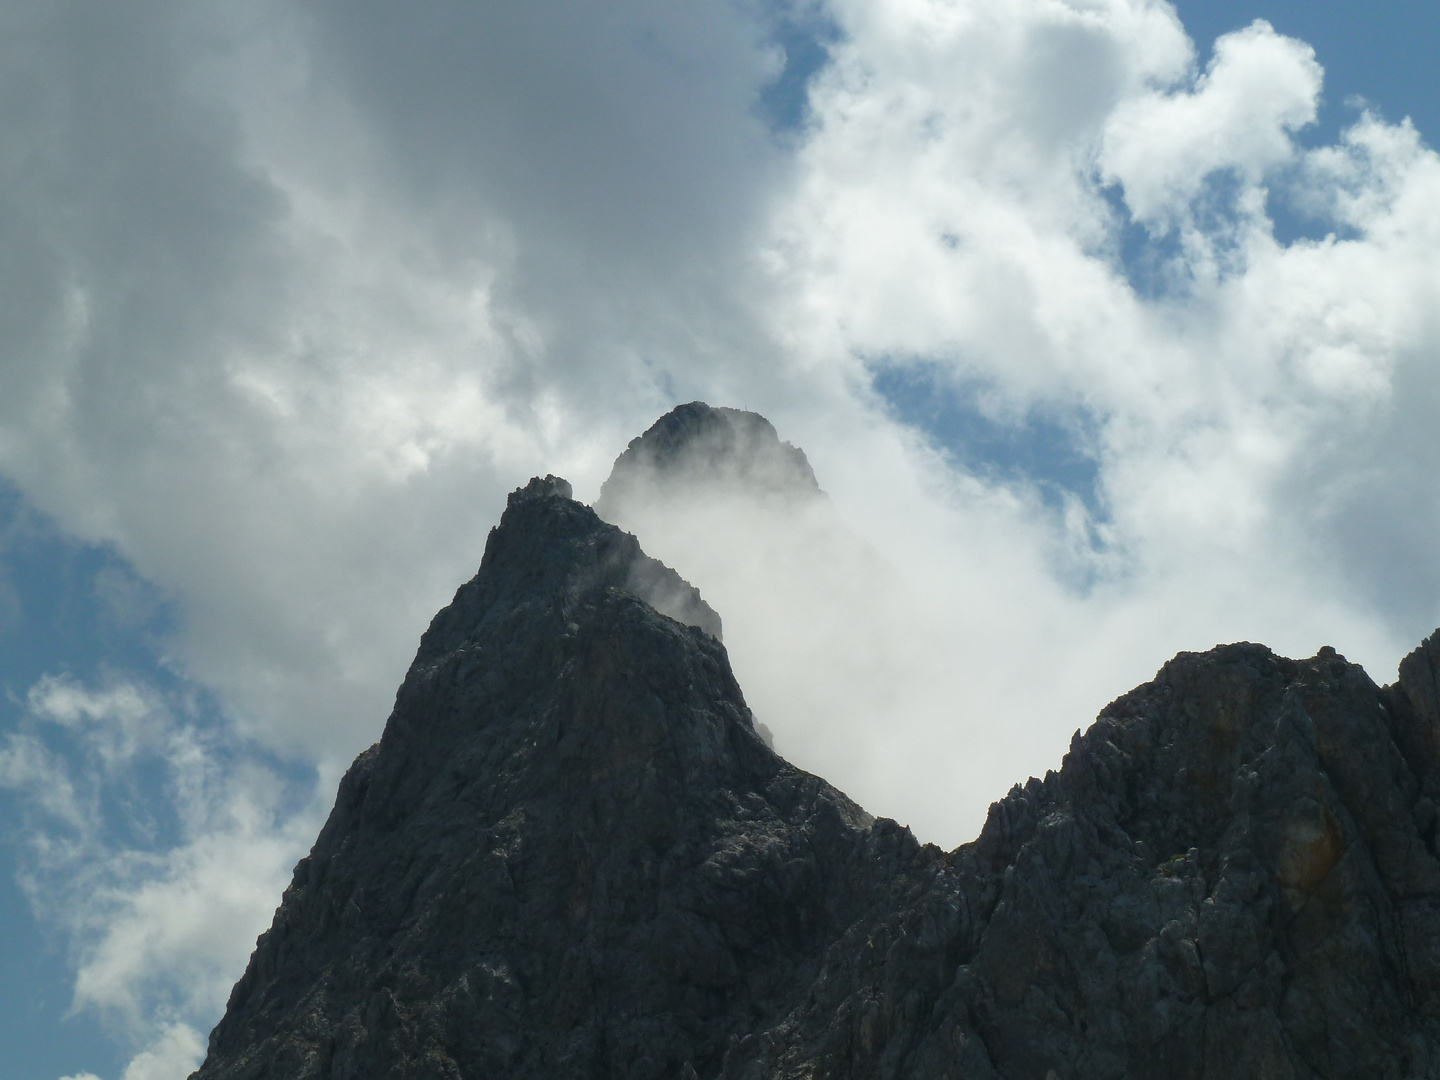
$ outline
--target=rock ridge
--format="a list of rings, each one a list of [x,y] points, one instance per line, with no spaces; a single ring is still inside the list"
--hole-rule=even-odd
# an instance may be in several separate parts
[[[1248,642],[1179,655],[1076,734],[1060,770],[1016,786],[993,806],[978,839],[945,853],[892,821],[872,818],[833,787],[778,758],[759,737],[701,596],[623,532],[572,499],[566,482],[546,476],[513,493],[477,572],[427,629],[380,740],[345,774],[332,815],[295,876],[214,1034],[197,1080],[534,1077],[855,1078],[1404,1078],[1440,1076],[1440,632],[1401,662],[1397,683],[1382,688],[1332,649],[1295,661]]]

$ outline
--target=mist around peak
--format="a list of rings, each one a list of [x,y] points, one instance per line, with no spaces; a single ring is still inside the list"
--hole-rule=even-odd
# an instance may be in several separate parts
[[[947,651],[956,643],[946,634],[944,604],[921,593],[850,526],[818,482],[803,450],[783,440],[768,420],[758,414],[692,402],[665,414],[621,454],[594,507],[601,517],[635,534],[646,549],[693,583],[725,619],[727,650],[757,721],[773,732],[776,750],[801,767],[824,777],[871,810],[909,824],[921,838],[950,846],[973,838],[1004,785],[994,778],[1019,773],[1003,748],[974,728],[979,717],[959,714],[957,680],[969,678],[969,667]],[[899,762],[927,762],[921,773]]]

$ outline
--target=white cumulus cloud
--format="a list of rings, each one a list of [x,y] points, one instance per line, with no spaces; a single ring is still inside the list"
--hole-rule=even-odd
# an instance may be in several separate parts
[[[1100,162],[1105,178],[1122,184],[1126,202],[1136,220],[1162,228],[1174,217],[1185,215],[1207,179],[1219,170],[1233,170],[1244,183],[1258,184],[1269,170],[1293,160],[1297,152],[1292,134],[1315,121],[1323,71],[1306,43],[1278,35],[1266,21],[1258,20],[1246,29],[1220,37],[1214,45],[1214,56],[1202,77],[1176,91],[1154,90],[1126,99],[1111,112],[1105,124]]]
[[[201,1035],[184,1024],[176,1023],[167,1026],[153,1044],[135,1056],[126,1067],[121,1080],[183,1080],[201,1064],[207,1044]]]

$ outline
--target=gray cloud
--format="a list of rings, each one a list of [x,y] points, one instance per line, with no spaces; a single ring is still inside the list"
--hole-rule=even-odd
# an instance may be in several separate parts
[[[366,164],[423,228],[438,257],[458,266],[476,258],[504,263],[493,292],[516,348],[497,375],[496,389],[517,409],[556,395],[579,414],[627,412],[638,395],[648,403],[633,422],[667,401],[654,384],[669,380],[672,393],[688,393],[699,362],[762,368],[774,347],[753,326],[753,247],[792,161],[765,125],[761,97],[784,63],[771,21],[746,4],[673,5],[634,0],[620,5],[479,3],[448,7],[423,19],[381,3],[323,3],[307,8],[312,78],[340,87],[364,142]]]
[[[318,78],[341,77],[381,141],[382,160],[417,202],[458,199],[478,210],[493,208],[513,222],[539,254],[551,245],[590,252],[623,274],[629,265],[692,263],[696,246],[719,247],[755,214],[756,195],[780,163],[759,115],[760,91],[778,72],[779,59],[752,12],[737,4],[673,6],[648,0],[601,7],[575,2],[519,6],[489,1],[440,8],[422,17],[371,0],[354,3],[324,2],[308,7]]]

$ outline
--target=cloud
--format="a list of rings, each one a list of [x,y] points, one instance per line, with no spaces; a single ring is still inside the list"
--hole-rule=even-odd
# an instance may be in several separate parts
[[[247,789],[261,784],[253,775],[222,794],[228,821],[212,824],[160,858],[141,860],[112,854],[109,860],[109,881],[83,912],[86,942],[77,972],[74,1004],[119,1017],[129,1030],[142,1030],[159,1004],[203,1025],[218,1016],[261,931],[267,927],[279,894],[320,822],[314,810],[276,829],[274,799]]]
[[[821,406],[792,400],[770,415],[808,453],[856,530],[890,559],[919,600],[914,616],[888,625],[871,602],[855,604],[854,627],[833,619],[797,628],[776,619],[752,643],[740,639],[735,609],[746,597],[789,597],[801,577],[762,574],[727,596],[699,538],[661,554],[697,582],[723,614],[746,686],[763,702],[783,685],[793,696],[826,703],[813,722],[785,730],[785,710],[769,722],[782,748],[854,791],[874,808],[922,823],[924,832],[962,840],[976,824],[990,793],[987,776],[1022,775],[1056,762],[1065,737],[1109,695],[1148,676],[1170,653],[1228,639],[1258,638],[1297,655],[1331,640],[1386,677],[1398,653],[1440,617],[1433,558],[1409,543],[1432,521],[1429,490],[1400,478],[1433,456],[1433,425],[1403,416],[1409,403],[1429,400],[1436,340],[1419,316],[1419,296],[1434,304],[1434,261],[1423,241],[1434,213],[1405,202],[1416,217],[1400,230],[1393,218],[1409,185],[1423,185],[1436,159],[1405,129],[1366,116],[1338,146],[1308,152],[1293,140],[1312,117],[1321,70],[1304,45],[1259,24],[1219,41],[1215,60],[1203,73],[1166,8],[1143,4],[842,7],[835,66],[820,78],[811,99],[814,128],[789,200],[777,211],[772,263],[795,364],[849,383]],[[1086,455],[1096,462],[1093,507],[1075,493],[1054,503],[1037,480],[945,455],[924,430],[911,437],[864,413],[874,371],[911,365],[981,388],[986,422],[1024,430],[1035,415],[1086,416]],[[861,690],[886,684],[853,663],[792,663],[796,634],[846,633],[904,689],[877,709]],[[1348,236],[1287,245],[1273,235],[1267,184],[1313,209]],[[1158,294],[1138,289],[1124,245],[1136,226],[1165,274]],[[709,527],[708,545],[739,573],[750,524]],[[1077,80],[1089,88],[1062,129],[1047,126],[1032,100],[1056,100]],[[1070,51],[1069,62],[1087,68],[1048,75],[1049,43],[1057,33],[1104,44]],[[877,651],[858,644],[875,626],[893,626]],[[1205,181],[1218,171],[1233,177],[1224,199]],[[810,591],[845,596],[844,573]],[[866,748],[839,762],[835,745]],[[1119,181],[1125,204],[1116,206],[1108,186]]]
[[[596,482],[612,445],[668,403],[692,359],[726,363],[754,345],[759,368],[768,360],[729,282],[743,275],[745,220],[756,228],[781,159],[758,114],[761,90],[778,72],[765,27],[730,5],[688,8],[642,3],[558,11],[475,4],[416,20],[379,5],[192,6],[147,0],[100,17],[69,4],[12,4],[6,33],[27,57],[1,91],[18,155],[0,164],[0,235],[7,237],[6,398],[0,405],[0,468],[70,533],[112,543],[178,612],[183,625],[166,649],[179,668],[223,694],[244,727],[290,752],[346,761],[378,733],[389,697],[428,618],[477,563],[485,530],[518,480],[551,469]]]
[[[978,639],[957,635],[949,605],[957,599],[955,578],[910,575],[857,535],[829,499],[816,493],[806,471],[742,438],[724,469],[699,453],[667,462],[665,474],[628,473],[629,483],[608,482],[599,509],[603,516],[640,536],[648,551],[683,571],[724,618],[729,656],[756,718],[774,733],[776,749],[799,766],[832,780],[874,813],[898,817],[926,838],[953,845],[969,838],[972,824],[994,797],[986,778],[1027,767],[995,732],[1004,712],[976,707],[994,687],[975,670],[1007,670],[1014,664]],[[981,496],[968,509],[1004,527],[1026,511],[1016,500]],[[989,641],[1014,645],[997,604],[985,630]],[[899,463],[905,450],[872,435],[862,449]],[[952,536],[948,552],[963,558],[970,544]],[[993,573],[999,552],[990,551],[983,564]],[[1037,555],[1033,548],[1020,556],[1018,570]]]
[[[1271,514],[1288,491],[1304,489],[1310,465],[1337,428],[1385,432],[1375,421],[1390,399],[1393,364],[1408,351],[1423,357],[1431,345],[1408,300],[1434,279],[1428,255],[1396,239],[1380,202],[1402,176],[1418,178],[1430,168],[1431,152],[1412,144],[1407,165],[1357,152],[1368,138],[1388,144],[1403,131],[1365,119],[1340,148],[1304,153],[1290,138],[1311,110],[1320,72],[1304,47],[1259,24],[1221,41],[1209,72],[1186,75],[1170,22],[1138,19],[1145,5],[1098,5],[1063,16],[1108,36],[1135,73],[1099,125],[1075,128],[1054,168],[1034,167],[1035,132],[995,121],[1015,116],[1020,80],[987,78],[1057,16],[1019,3],[994,9],[988,19],[958,7],[954,33],[930,34],[938,7],[888,8],[892,20],[877,31],[860,19],[815,101],[819,130],[804,152],[806,170],[786,215],[777,258],[791,275],[786,309],[808,315],[791,333],[797,348],[842,365],[846,358],[924,359],[988,389],[996,414],[1022,421],[1034,408],[1081,409],[1101,420],[1095,448],[1109,544],[1136,572],[1151,559],[1248,556],[1258,569],[1280,545],[1289,564],[1317,556],[1327,532],[1316,519],[1288,522]],[[1172,283],[1158,298],[1137,294],[1119,248],[1124,219],[1107,200],[1103,164],[1123,142],[1134,190],[1146,192],[1137,213],[1184,212],[1188,223],[1178,246],[1156,248]],[[1364,238],[1280,245],[1271,231],[1259,182],[1284,160],[1298,168],[1275,179],[1318,206],[1372,207],[1375,215],[1336,222]],[[1200,187],[1173,185],[1220,168],[1234,170],[1251,192],[1215,208]],[[890,57],[902,29],[911,29],[923,62]],[[1378,470],[1347,451],[1342,470],[1361,478]],[[1239,95],[1264,68],[1270,93]],[[962,61],[994,53],[996,66]],[[1239,558],[1225,576],[1251,572]],[[1141,57],[1171,57],[1145,70]]]
[[[1162,230],[1175,216],[1186,214],[1213,173],[1234,169],[1245,183],[1256,184],[1270,171],[1296,157],[1293,133],[1315,121],[1323,72],[1307,44],[1277,34],[1265,20],[1256,20],[1250,27],[1218,38],[1208,70],[1191,86],[1176,92],[1153,91],[1128,98],[1112,111],[1105,124],[1100,164],[1104,178],[1122,185],[1127,206],[1135,220]]]
[[[152,690],[129,682],[115,681],[97,690],[84,687],[68,676],[45,676],[28,691],[26,698],[30,712],[38,719],[84,733],[89,746],[101,758],[105,772],[112,773],[130,763],[139,751],[164,752],[163,744],[170,735],[170,719],[163,704]]]
[[[122,1080],[182,1080],[201,1064],[205,1052],[206,1042],[197,1032],[183,1024],[173,1024],[166,1028],[153,1045],[133,1058],[124,1071]]]
[[[13,139],[28,148],[25,169],[10,161],[0,207],[11,275],[26,287],[9,292],[5,404],[0,407],[0,459],[33,501],[83,538],[111,540],[164,595],[181,598],[185,630],[173,643],[176,661],[232,697],[239,715],[277,741],[354,753],[359,740],[342,729],[356,713],[379,725],[386,686],[403,671],[404,647],[473,552],[458,540],[488,497],[472,475],[505,440],[527,442],[479,391],[485,364],[439,363],[436,352],[487,347],[486,270],[444,284],[399,272],[384,251],[355,252],[298,209],[271,171],[248,160],[236,111],[197,72],[235,58],[223,42],[256,32],[215,12],[150,1],[97,17],[71,5],[17,5],[9,8],[10,34],[34,58],[7,82]],[[354,514],[437,521],[429,512],[402,511],[420,475],[439,485],[459,457],[471,499],[449,498],[455,559],[413,611],[392,607],[396,637],[383,664],[368,652],[386,632],[350,633],[344,598],[374,594],[406,543],[394,529],[378,537],[348,528],[350,556],[333,546],[338,520]],[[443,321],[453,335],[443,344],[432,333]]]
[[[120,1080],[183,1080],[201,1064],[205,1051],[205,1040],[194,1030],[183,1024],[175,1023],[166,1027],[151,1045],[134,1057],[125,1068]],[[87,1072],[60,1078],[60,1080],[101,1080],[95,1074]]]
[[[600,8],[571,0],[520,8],[487,0],[413,19],[380,2],[327,2],[308,8],[309,56],[317,73],[341,81],[371,129],[380,163],[396,181],[400,194],[478,213],[451,241],[462,246],[472,238],[465,231],[497,215],[525,238],[516,260],[549,265],[559,249],[601,255],[620,276],[653,273],[654,265],[693,263],[686,249],[698,241],[711,249],[728,247],[735,227],[746,219],[779,153],[768,142],[759,109],[761,89],[779,75],[778,57],[753,9],[728,3],[678,9],[654,0],[633,0]]]
[[[256,939],[268,923],[295,861],[313,838],[323,812],[310,784],[297,784],[255,749],[198,726],[185,701],[169,700],[153,688],[116,679],[91,687],[65,677],[45,677],[28,692],[28,729],[11,733],[0,751],[0,784],[22,795],[25,820],[21,881],[40,921],[67,934],[76,974],[73,1007],[102,1016],[121,1041],[144,1047],[125,1076],[187,1076],[204,1048],[194,1029],[214,1023]]]

